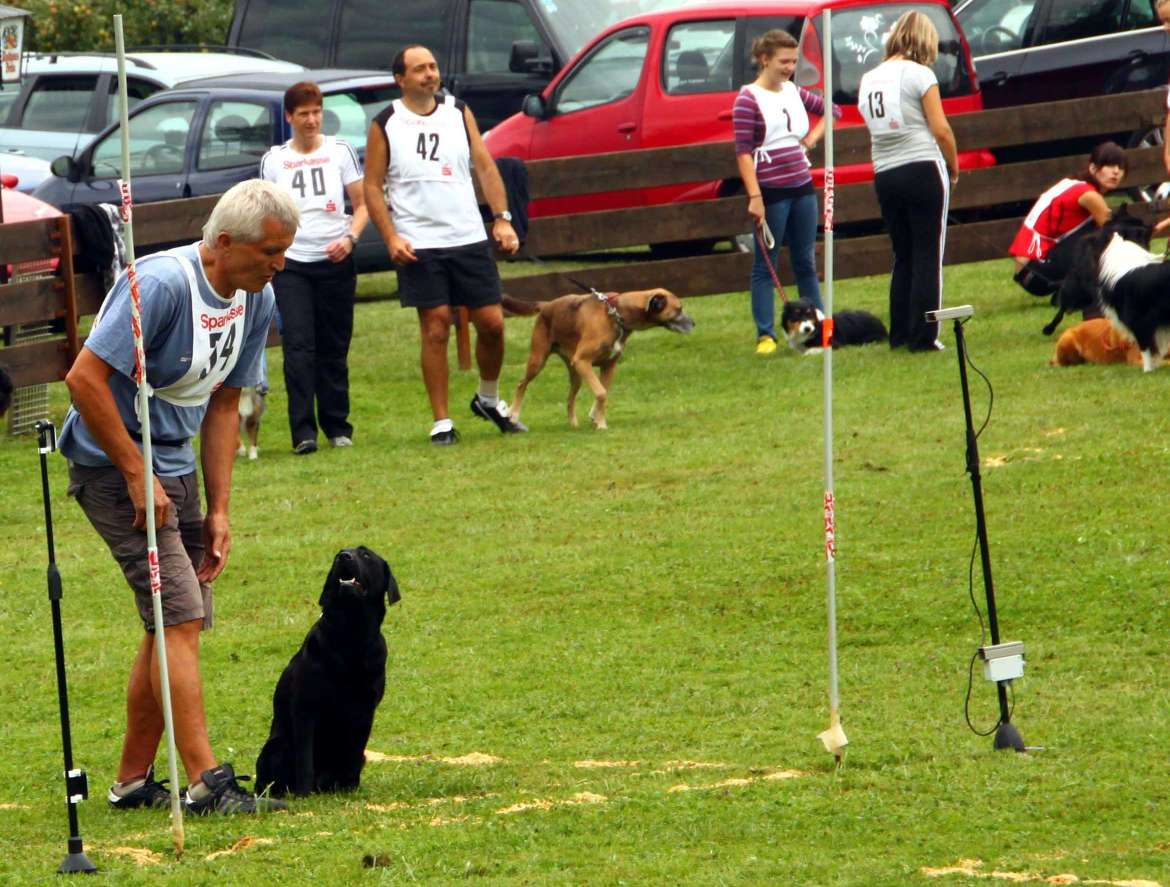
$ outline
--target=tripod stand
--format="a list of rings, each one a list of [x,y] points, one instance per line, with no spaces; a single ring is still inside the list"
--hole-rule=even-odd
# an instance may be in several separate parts
[[[1000,645],[998,619],[992,577],[988,538],[981,483],[980,466],[967,373],[967,355],[963,329],[964,316],[954,316],[954,329],[959,366],[966,426],[966,463],[973,490],[977,532],[986,597],[989,628],[992,646]],[[1020,733],[1011,721],[1005,679],[996,682],[1000,715],[994,738],[994,749],[1012,749],[1021,752],[1025,750],[1024,742]],[[968,306],[965,317],[971,316],[971,310]],[[944,309],[959,313],[963,309]]]
[[[88,784],[85,772],[73,766],[60,603],[62,595],[62,583],[56,563],[46,456],[56,450],[56,436],[54,424],[41,419],[35,426],[38,436],[43,498],[49,562],[47,573],[48,593],[52,611],[58,692],[64,757],[67,804],[69,823],[68,854],[58,869],[58,873],[95,873],[97,868],[84,853],[79,828],[76,805],[88,796]]]

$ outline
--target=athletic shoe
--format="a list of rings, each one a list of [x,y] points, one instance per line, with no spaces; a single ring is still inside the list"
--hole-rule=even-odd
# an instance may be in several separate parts
[[[330,442],[333,447],[338,448],[351,447],[353,446],[353,442],[351,438],[345,435],[341,435],[330,438]]]
[[[528,428],[518,420],[510,416],[506,402],[501,399],[493,406],[486,404],[477,393],[472,399],[470,406],[471,412],[478,417],[493,422],[502,433],[510,433],[527,432]]]
[[[155,781],[153,766],[146,773],[144,783],[128,793],[121,795],[116,793],[115,786],[111,786],[108,792],[107,799],[110,806],[116,809],[134,809],[142,807],[163,808],[170,806],[171,796],[167,784],[170,780]]]
[[[314,453],[316,452],[318,448],[315,441],[306,439],[299,442],[293,447],[293,453],[297,455],[304,455]]]
[[[447,446],[455,444],[459,441],[459,435],[453,426],[452,428],[446,430],[434,432],[430,435],[430,441],[433,445],[442,446]]]
[[[923,346],[913,346],[908,349],[912,352],[920,352],[945,351],[945,345],[941,341],[936,339],[930,344]]]
[[[281,801],[267,797],[259,796],[245,790],[239,785],[239,780],[251,780],[250,776],[236,776],[231,764],[225,763],[203,772],[201,780],[208,793],[198,800],[193,799],[189,788],[184,806],[188,814],[206,815],[214,812],[227,815],[242,813],[272,812],[287,809],[287,805]]]
[[[777,350],[777,342],[773,337],[766,335],[761,335],[758,340],[755,353],[759,355],[769,355],[773,353]]]

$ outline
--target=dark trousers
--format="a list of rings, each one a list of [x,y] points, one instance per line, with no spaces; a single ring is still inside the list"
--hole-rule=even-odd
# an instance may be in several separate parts
[[[348,420],[349,406],[347,356],[352,336],[356,274],[352,258],[339,263],[325,261],[309,263],[286,260],[285,268],[275,276],[273,284],[280,313],[285,385],[287,390],[289,422],[293,445],[305,440],[316,440],[319,425],[326,437],[352,436],[353,429]]]
[[[925,322],[925,311],[941,308],[942,293],[942,258],[945,241],[949,183],[945,166],[940,160],[908,163],[876,174],[874,181],[883,219],[891,240],[894,260],[890,283],[890,347],[906,346],[912,350],[932,350],[938,335],[938,324]]]

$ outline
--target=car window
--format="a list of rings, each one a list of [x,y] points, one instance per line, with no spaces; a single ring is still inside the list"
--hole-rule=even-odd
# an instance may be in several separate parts
[[[469,10],[467,42],[468,46],[465,70],[470,73],[502,73],[510,71],[509,65],[512,43],[518,40],[532,41],[540,47],[542,55],[549,55],[548,50],[526,8],[515,0],[472,0]]]
[[[141,102],[161,89],[160,85],[138,78],[127,77],[127,90],[129,98],[128,106],[130,111],[137,107]],[[117,122],[120,116],[120,92],[117,78],[111,78],[109,87],[110,99],[107,105],[106,125]]]
[[[181,174],[183,170],[184,149],[198,103],[194,101],[164,102],[144,110],[130,119],[130,133],[131,175]],[[119,127],[110,131],[95,145],[92,155],[93,176],[101,178],[121,177],[122,159],[121,133]]]
[[[21,127],[25,129],[70,132],[79,132],[84,129],[92,104],[97,82],[97,75],[72,75],[68,76],[40,76],[34,84],[22,117]]]
[[[972,52],[977,56],[994,54],[1019,49],[1024,46],[1029,29],[1034,24],[1036,0],[975,0],[964,7],[958,18],[971,46]]]
[[[1137,29],[1155,26],[1160,24],[1154,5],[1155,0],[1130,0],[1124,29]],[[0,111],[0,117],[2,117],[2,111]]]
[[[0,90],[0,126],[6,125],[7,118],[19,94],[19,86],[14,84],[9,84]]]
[[[322,133],[345,139],[361,152],[364,148],[371,120],[388,104],[401,93],[396,86],[382,86],[361,88],[323,96]]]
[[[786,30],[790,35],[799,40],[805,20],[803,16],[787,17],[763,16],[751,16],[744,20],[744,35],[741,48],[742,64],[734,85],[735,89],[754,80],[758,73],[755,60],[751,56],[751,49],[754,41],[768,31],[774,29]]]
[[[278,59],[294,60],[308,67],[317,68],[325,66],[329,32],[328,7],[322,8],[326,4],[308,3],[290,3],[285,0],[250,0],[245,11],[238,39],[238,45],[266,52]],[[352,63],[339,54],[338,64],[357,67],[357,63]]]
[[[201,134],[196,165],[197,170],[204,171],[258,165],[261,158],[271,146],[273,129],[272,110],[269,105],[252,102],[224,100],[216,100],[211,103]]]
[[[448,20],[452,15],[450,0],[396,0],[392,4],[382,0],[345,0],[340,18],[336,65],[347,68],[389,68],[393,57],[401,47],[417,43],[430,48],[439,64],[441,75],[446,67],[446,57]],[[313,7],[313,3],[305,3],[306,8]]]
[[[1106,35],[1120,30],[1125,0],[1052,0],[1047,17],[1035,42],[1041,45]]]
[[[631,95],[637,87],[648,46],[649,27],[639,26],[622,30],[610,36],[603,42],[569,74],[559,90],[555,106],[557,113],[567,113],[616,101]]]
[[[664,90],[669,94],[688,94],[727,91],[732,90],[732,69],[728,62],[734,58],[735,19],[681,23],[671,28],[668,34],[660,75]]]
[[[832,25],[833,101],[839,104],[857,104],[860,76],[882,62],[884,37],[900,16],[914,9],[928,16],[939,34],[938,58],[931,67],[938,81],[941,98],[972,94],[975,90],[968,71],[962,42],[947,7],[932,4],[919,6],[899,3],[841,9],[834,12]],[[803,86],[813,85],[803,79],[809,75],[798,66],[796,81]],[[823,46],[823,36],[820,32],[821,23],[818,17],[810,20]]]

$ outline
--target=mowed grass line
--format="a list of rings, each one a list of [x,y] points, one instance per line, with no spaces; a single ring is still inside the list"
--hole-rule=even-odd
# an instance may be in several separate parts
[[[980,640],[966,585],[974,529],[953,335],[940,355],[907,355],[876,347],[834,355],[842,712],[851,747],[839,772],[814,736],[827,725],[822,499],[821,360],[783,350],[769,360],[756,357],[746,293],[687,301],[698,327],[689,338],[660,331],[635,333],[615,379],[607,433],[566,427],[564,367],[552,360],[524,401],[530,434],[506,438],[467,412],[475,375],[452,372],[452,411],[464,440],[449,450],[430,448],[413,313],[386,302],[359,305],[351,371],[356,447],[302,458],[290,455],[278,350],[269,353],[273,384],[257,462],[237,464],[232,507],[235,551],[216,592],[217,627],[204,640],[204,673],[213,747],[248,773],[267,732],[273,683],[315,617],[323,577],[337,548],[364,542],[391,560],[404,596],[387,618],[391,676],[369,747],[404,759],[369,763],[359,793],[298,800],[291,816],[187,821],[187,856],[175,864],[165,812],[113,813],[102,800],[119,754],[125,674],[137,636],[131,601],[114,564],[66,491],[63,459],[51,459],[76,758],[89,771],[94,797],[79,808],[86,850],[117,883],[627,883],[877,885],[989,883],[963,874],[928,879],[920,869],[982,859],[981,870],[1170,883],[1166,832],[1167,536],[1157,515],[1167,495],[1167,374],[1121,367],[1049,368],[1048,308],[1011,285],[1006,261],[947,269],[947,300],[977,306],[967,333],[972,358],[995,384],[995,413],[979,444],[1003,635],[1027,642],[1028,673],[1015,689],[1016,721],[1036,755],[997,754],[962,721],[969,658]],[[4,543],[0,556],[0,639],[6,652],[0,701],[0,881],[22,884],[48,881],[65,851],[66,826],[36,446],[27,438],[0,441]],[[838,282],[835,305],[885,312],[885,278]],[[508,399],[523,368],[532,321],[510,319],[502,391]],[[971,714],[986,729],[996,717],[994,689],[976,675]],[[473,752],[496,756],[496,764],[447,763]],[[121,847],[150,850],[158,861],[140,865]],[[977,417],[986,410],[986,389],[973,376]],[[63,386],[53,388],[54,417],[64,413]]]

